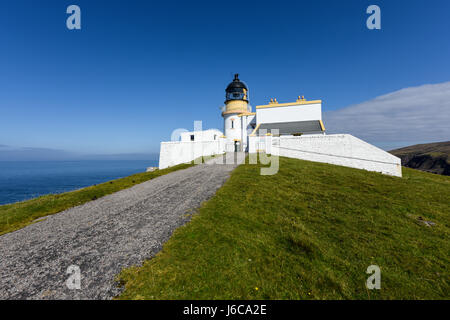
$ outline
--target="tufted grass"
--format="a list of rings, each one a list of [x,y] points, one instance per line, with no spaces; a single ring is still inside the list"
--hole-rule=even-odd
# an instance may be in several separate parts
[[[260,176],[260,166],[244,164],[234,170],[231,177],[211,200],[206,202],[186,225],[176,230],[161,252],[141,266],[124,269],[118,278],[125,289],[118,299],[449,299],[450,205],[450,178],[403,168],[403,179],[355,169],[280,157],[280,171],[274,176]],[[381,290],[369,290],[365,287],[367,267],[373,264],[381,267]],[[423,219],[435,222],[436,226],[430,227],[423,224]]]

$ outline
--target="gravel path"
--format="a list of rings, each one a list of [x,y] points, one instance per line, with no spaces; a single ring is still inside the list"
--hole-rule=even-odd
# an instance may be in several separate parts
[[[235,165],[204,164],[171,173],[65,211],[48,217],[43,221],[36,223],[14,232],[0,236],[0,299],[110,299],[121,292],[114,280],[122,268],[140,264],[160,251],[164,242],[168,240],[174,230],[189,220],[189,214],[204,201],[210,198],[229,176]],[[65,284],[70,275],[66,271],[71,264],[79,266],[81,273],[81,289],[69,289]]]

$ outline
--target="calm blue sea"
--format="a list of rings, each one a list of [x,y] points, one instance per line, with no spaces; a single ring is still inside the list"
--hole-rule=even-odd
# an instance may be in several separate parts
[[[21,201],[52,193],[61,193],[81,188],[119,178],[128,176],[135,173],[144,172],[148,166],[157,166],[158,161],[152,160],[118,160],[102,161],[98,161],[18,161],[14,162],[4,161],[0,161],[0,205]]]

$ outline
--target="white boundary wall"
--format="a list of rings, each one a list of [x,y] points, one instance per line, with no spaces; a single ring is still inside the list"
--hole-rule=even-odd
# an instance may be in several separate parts
[[[159,169],[162,169],[183,163],[187,163],[202,156],[209,156],[224,153],[225,142],[223,138],[218,139],[220,140],[210,141],[181,141],[161,142],[160,148]]]
[[[348,134],[336,134],[332,135],[308,135],[296,137],[292,136],[283,136],[279,137],[265,136],[259,137],[255,136],[249,137],[249,152],[253,153],[264,148],[266,153],[271,153],[286,157],[333,164],[338,165],[378,172],[389,175],[400,177],[402,176],[401,162],[400,158],[394,156],[387,152],[357,138]]]
[[[334,135],[315,135],[295,137],[287,137],[273,138],[272,144],[272,148],[279,148],[273,152],[277,151],[280,156],[327,163],[378,172],[389,175],[402,177],[401,162],[400,158],[396,157],[389,153],[357,138],[348,134],[336,134]]]

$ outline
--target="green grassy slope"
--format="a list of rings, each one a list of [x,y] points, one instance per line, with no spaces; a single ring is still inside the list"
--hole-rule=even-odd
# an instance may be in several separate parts
[[[403,168],[404,178],[397,178],[355,169],[285,158],[281,158],[279,174],[261,177],[258,165],[242,165],[235,170],[231,177],[212,199],[205,203],[188,224],[178,229],[156,257],[144,263],[143,267],[134,267],[124,270],[119,278],[126,288],[119,299],[427,299],[450,298],[449,277],[450,178]],[[381,290],[369,290],[365,287],[367,267],[373,263],[381,267]],[[425,226],[418,217],[437,223],[432,227]]]
[[[132,187],[132,186],[171,172],[192,166],[192,164],[182,164],[169,168],[152,172],[139,173],[134,175],[74,191],[60,194],[52,194],[43,196],[30,200],[7,205],[0,206],[0,235],[17,230],[32,223],[38,218],[57,213],[67,209],[124,189]]]

